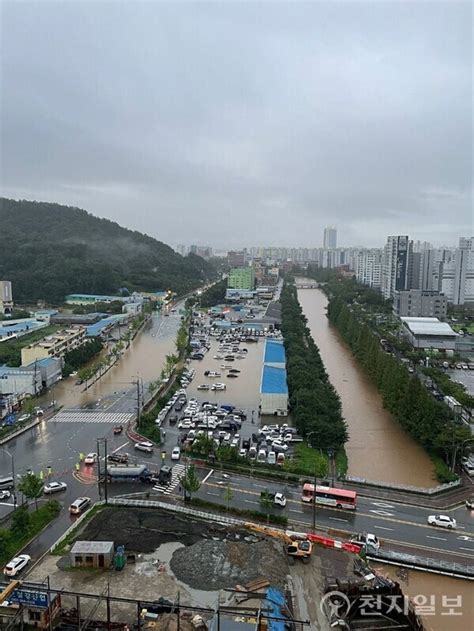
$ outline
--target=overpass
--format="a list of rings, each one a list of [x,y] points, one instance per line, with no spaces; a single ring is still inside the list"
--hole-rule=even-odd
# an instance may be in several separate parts
[[[307,282],[305,283],[296,283],[295,285],[297,289],[311,289],[318,288],[318,286],[319,286],[317,282]]]

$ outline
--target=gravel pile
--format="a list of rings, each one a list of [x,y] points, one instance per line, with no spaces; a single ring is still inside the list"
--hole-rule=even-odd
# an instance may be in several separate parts
[[[284,587],[288,566],[282,547],[270,541],[260,541],[256,543],[249,543],[242,541],[229,541],[203,541],[180,549],[174,552],[170,565],[173,572],[178,579],[190,586],[197,589],[208,590],[231,588],[237,584],[241,585],[261,577],[265,577],[274,585]]]

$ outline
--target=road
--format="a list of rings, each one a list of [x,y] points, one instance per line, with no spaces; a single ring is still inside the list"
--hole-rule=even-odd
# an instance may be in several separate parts
[[[389,546],[407,549],[404,551],[422,550],[426,556],[434,552],[452,561],[474,560],[474,511],[468,511],[463,505],[445,512],[457,520],[457,529],[452,531],[427,525],[428,514],[433,514],[433,510],[421,507],[394,502],[387,502],[359,496],[356,511],[331,509],[316,505],[316,528],[331,529],[349,533],[360,532],[373,532]],[[270,512],[277,514],[286,514],[291,523],[289,528],[297,530],[311,531],[313,508],[301,501],[301,488],[293,485],[239,475],[233,473],[226,477],[219,471],[214,471],[204,477],[205,481],[196,496],[225,506],[228,486],[232,493],[232,506],[255,510],[264,510],[259,502],[261,490],[267,489],[271,492],[283,492],[288,499],[286,509],[275,507]]]

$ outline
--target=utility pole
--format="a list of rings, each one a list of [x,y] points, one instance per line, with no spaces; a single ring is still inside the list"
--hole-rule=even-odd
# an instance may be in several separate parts
[[[135,383],[137,390],[136,399],[137,397],[137,426],[138,430],[140,428],[141,412],[141,396],[140,381],[138,377],[134,383]]]

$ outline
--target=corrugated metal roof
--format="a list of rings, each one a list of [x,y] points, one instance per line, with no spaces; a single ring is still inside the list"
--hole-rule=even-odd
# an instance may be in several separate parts
[[[262,375],[261,392],[268,394],[288,394],[288,388],[286,378],[286,369],[265,365],[264,364]]]
[[[76,541],[71,550],[71,554],[106,554],[114,551],[114,543],[111,541]]]
[[[264,363],[279,363],[284,364],[286,360],[285,349],[282,341],[278,340],[271,340],[267,339],[265,345]]]
[[[418,335],[428,335],[437,336],[435,335],[455,337],[457,334],[455,333],[448,323],[442,322],[435,318],[402,317],[401,319],[413,334]]]

